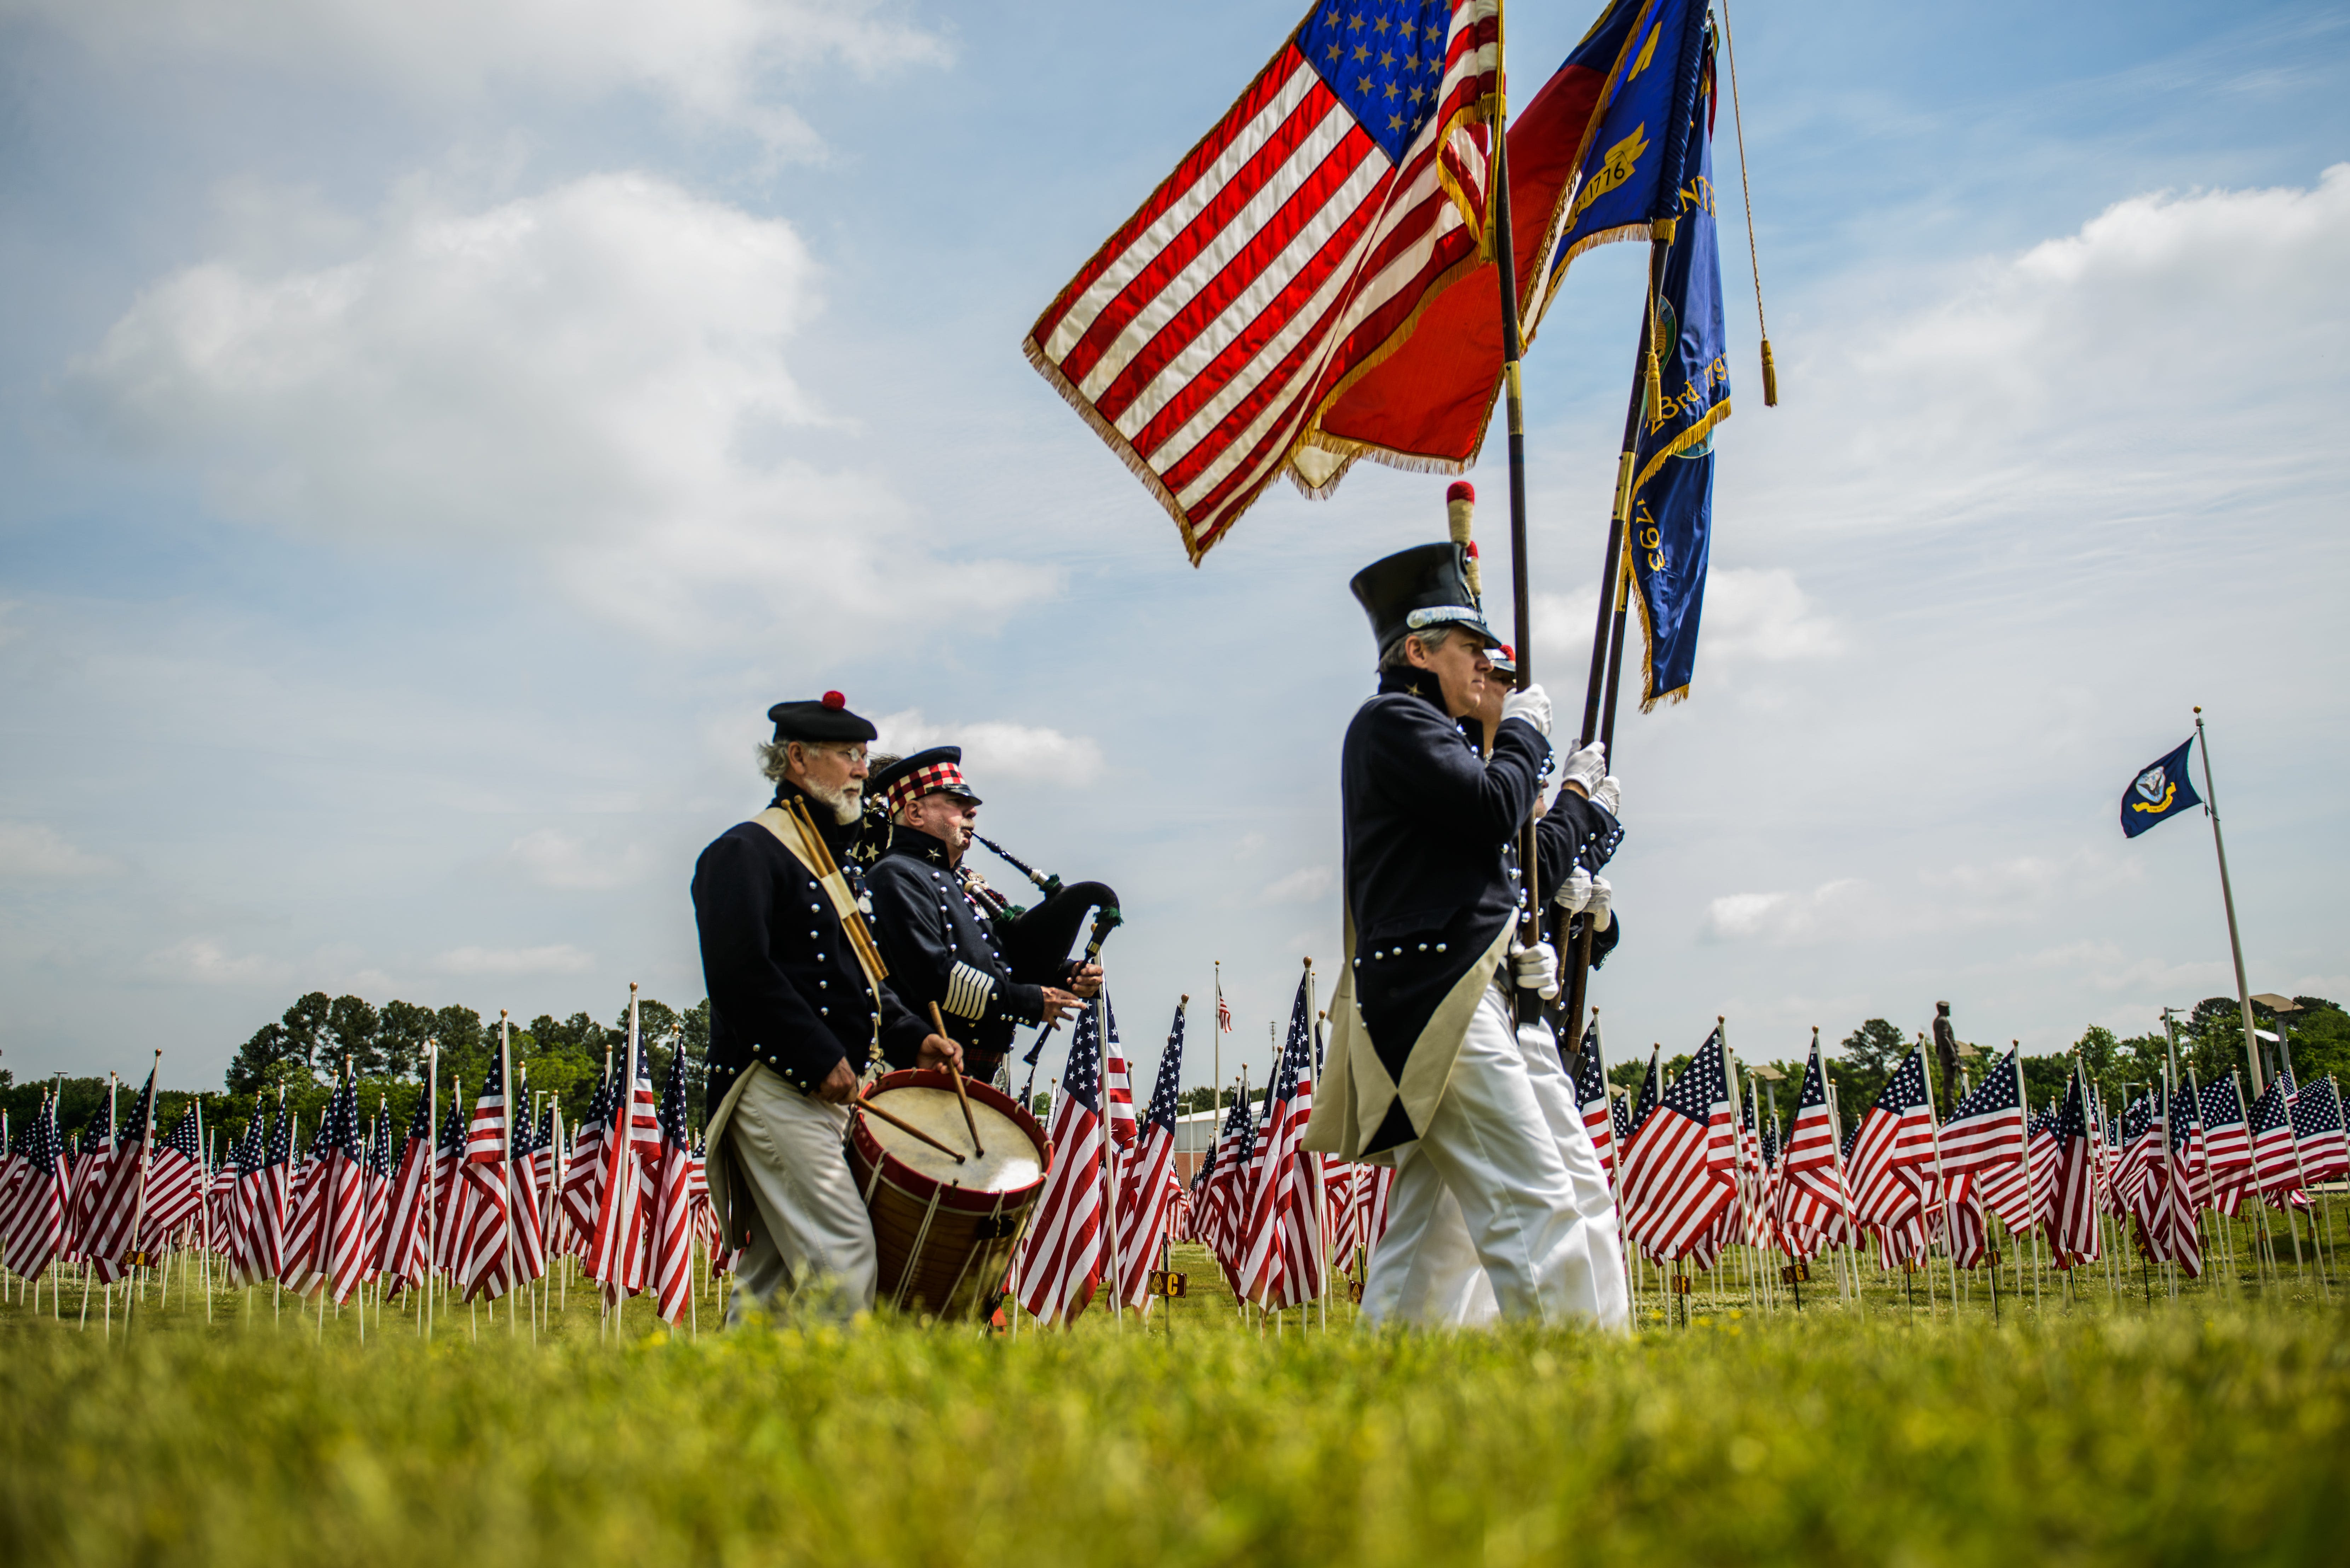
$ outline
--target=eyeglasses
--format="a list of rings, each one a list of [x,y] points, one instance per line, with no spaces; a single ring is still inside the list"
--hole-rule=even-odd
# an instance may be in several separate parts
[[[842,757],[860,763],[868,761],[868,750],[862,744],[835,743],[817,743],[806,747],[810,752]]]

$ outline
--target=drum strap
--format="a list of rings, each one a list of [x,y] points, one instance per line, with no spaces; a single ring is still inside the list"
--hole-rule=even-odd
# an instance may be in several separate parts
[[[888,971],[857,899],[848,888],[847,878],[803,812],[771,805],[753,818],[779,840],[825,891],[832,904],[870,986],[878,995]]]

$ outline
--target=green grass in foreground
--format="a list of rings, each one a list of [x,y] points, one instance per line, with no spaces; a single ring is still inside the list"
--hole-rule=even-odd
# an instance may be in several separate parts
[[[271,1326],[265,1292],[251,1330],[175,1303],[106,1337],[13,1305],[0,1312],[0,1563],[824,1563],[1035,1568],[1061,1563],[1506,1563],[1590,1559],[1641,1564],[1792,1559],[1827,1563],[2326,1561],[2345,1555],[2341,1498],[2350,1494],[2350,1341],[2337,1310],[2283,1299],[2006,1317],[1700,1312],[1698,1326],[1622,1339],[1527,1331],[1451,1337],[1300,1330],[1260,1336],[1203,1298],[1171,1338],[1087,1317],[1075,1332],[1002,1339],[901,1324],[598,1344],[593,1300],[580,1291],[538,1346],[501,1321],[472,1340],[463,1311],[429,1346],[392,1310],[360,1348],[347,1320],[318,1344],[308,1314]]]

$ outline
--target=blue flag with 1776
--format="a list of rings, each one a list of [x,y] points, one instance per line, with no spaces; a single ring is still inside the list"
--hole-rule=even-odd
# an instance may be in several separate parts
[[[2119,810],[2125,836],[2133,838],[2158,823],[2202,804],[2193,788],[2189,775],[2189,754],[2194,742],[2192,735],[2173,751],[2140,772],[2126,791]]]

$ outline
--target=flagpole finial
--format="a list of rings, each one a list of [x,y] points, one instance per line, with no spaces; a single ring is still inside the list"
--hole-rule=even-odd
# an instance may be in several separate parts
[[[1179,1006],[1188,1004],[1189,997],[1188,993],[1182,993],[1179,999]]]
[[[1303,960],[1303,964],[1305,969],[1310,970],[1312,966],[1312,961],[1309,955]]]
[[[632,995],[636,994],[639,988],[638,982],[632,981],[629,984],[629,990]]]

